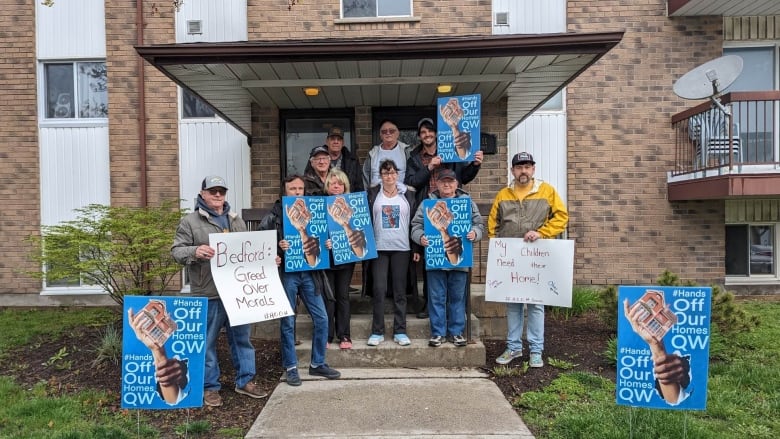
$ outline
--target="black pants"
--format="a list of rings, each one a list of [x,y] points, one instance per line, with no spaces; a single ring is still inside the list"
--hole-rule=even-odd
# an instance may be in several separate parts
[[[335,301],[326,301],[326,308],[328,316],[328,341],[332,342],[335,334],[337,341],[340,341],[342,337],[350,337],[350,323],[351,317],[349,295],[350,283],[353,275],[355,263],[336,266],[337,268],[327,270],[326,275],[335,295]]]
[[[406,334],[406,281],[409,265],[410,251],[378,251],[378,258],[372,261],[373,293],[372,301],[373,307],[372,334],[384,335],[385,330],[384,313],[384,300],[388,287],[389,275],[393,278],[392,291],[394,306],[394,315],[393,334]]]

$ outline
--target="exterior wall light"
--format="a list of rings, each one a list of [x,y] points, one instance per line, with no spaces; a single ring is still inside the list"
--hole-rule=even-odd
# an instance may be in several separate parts
[[[442,94],[451,92],[452,90],[452,85],[450,84],[439,84],[437,87],[437,91]]]
[[[305,87],[303,90],[305,95],[308,96],[316,96],[318,95],[320,91],[318,87]]]

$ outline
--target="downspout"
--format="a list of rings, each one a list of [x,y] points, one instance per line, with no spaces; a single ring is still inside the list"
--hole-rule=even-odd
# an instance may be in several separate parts
[[[139,189],[141,207],[148,207],[148,201],[147,164],[147,156],[145,127],[145,91],[144,84],[145,80],[144,69],[144,60],[140,55],[136,55],[138,59],[138,108],[138,127],[139,149],[139,160],[140,164],[139,169],[140,174],[139,179],[140,191]],[[144,33],[143,4],[144,0],[136,0],[136,18],[137,46],[143,46],[144,42],[143,31]]]

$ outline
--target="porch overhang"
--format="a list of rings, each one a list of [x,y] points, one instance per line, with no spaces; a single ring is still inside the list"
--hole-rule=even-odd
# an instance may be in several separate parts
[[[780,14],[780,3],[776,0],[668,0],[667,5],[668,16],[763,16],[776,15]]]
[[[624,32],[530,35],[478,35],[455,37],[290,40],[223,43],[198,43],[140,46],[135,49],[146,60],[179,85],[190,90],[214,107],[218,114],[248,136],[251,131],[250,105],[283,109],[320,109],[365,106],[377,107],[434,106],[438,97],[436,86],[450,83],[454,89],[446,95],[481,94],[483,102],[490,103],[507,98],[507,124],[510,129],[518,124],[621,41]],[[305,96],[304,87],[318,87],[318,96]]]
[[[693,179],[683,181],[669,182],[667,185],[669,201],[682,201],[740,198],[759,197],[777,197],[780,193],[780,174],[774,173],[772,174],[732,174]]]

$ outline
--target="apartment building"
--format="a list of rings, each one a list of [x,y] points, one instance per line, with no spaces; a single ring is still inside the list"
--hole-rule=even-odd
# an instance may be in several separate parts
[[[29,259],[28,236],[40,233],[40,227],[73,218],[73,209],[91,203],[138,206],[179,198],[189,209],[204,174],[222,174],[231,184],[228,200],[235,209],[265,209],[278,197],[282,176],[302,171],[309,148],[322,143],[331,125],[345,130],[345,144],[362,159],[377,141],[378,121],[396,119],[406,143],[415,143],[416,121],[435,114],[436,97],[479,93],[482,97],[482,143],[487,155],[478,177],[467,188],[479,205],[488,205],[497,191],[509,182],[508,159],[517,151],[531,151],[537,159],[537,176],[554,184],[568,202],[571,216],[567,237],[575,240],[575,284],[651,284],[664,268],[703,283],[726,283],[731,290],[773,291],[779,283],[776,254],[779,213],[777,112],[767,112],[778,101],[777,44],[780,39],[780,7],[765,1],[652,0],[648,2],[549,0],[347,0],[315,2],[290,0],[74,1],[55,1],[50,4],[6,4],[0,73],[4,84],[0,109],[1,193],[8,204],[0,230],[0,296],[3,305],[46,305],[111,303],[90,285],[48,285],[23,274],[36,268]],[[740,153],[697,167],[687,120],[710,109],[708,100],[688,101],[674,95],[673,82],[694,67],[725,54],[739,55],[747,66],[731,90],[754,94],[722,96],[740,122],[737,135]],[[475,280],[482,280],[486,251],[475,251]],[[453,88],[439,93],[440,84]]]

